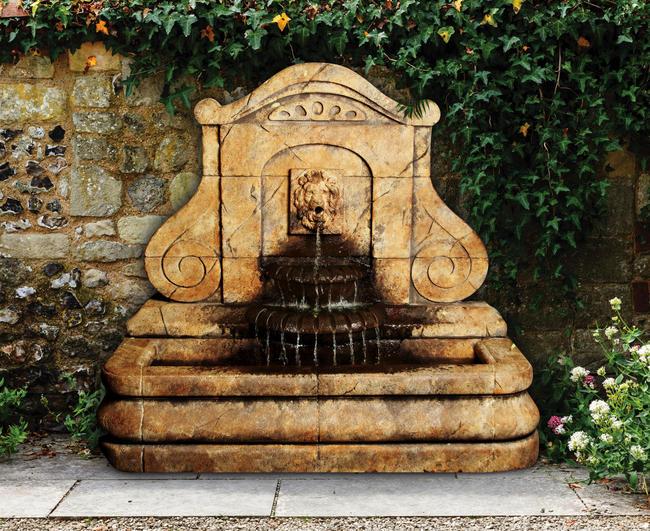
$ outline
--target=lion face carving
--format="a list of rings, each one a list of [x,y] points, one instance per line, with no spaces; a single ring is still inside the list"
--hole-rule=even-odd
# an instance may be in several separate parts
[[[341,195],[335,176],[319,170],[306,170],[298,177],[292,198],[297,218],[303,226],[310,231],[323,230],[334,220],[340,207]]]

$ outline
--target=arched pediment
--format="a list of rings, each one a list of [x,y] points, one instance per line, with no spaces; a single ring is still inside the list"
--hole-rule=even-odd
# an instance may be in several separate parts
[[[332,97],[339,98],[347,98],[366,113],[373,112],[397,123],[413,126],[432,126],[440,119],[439,107],[435,103],[430,102],[425,113],[420,118],[404,116],[399,103],[385,95],[364,78],[347,68],[337,65],[325,63],[306,63],[286,68],[261,85],[247,96],[223,107],[214,99],[204,99],[195,107],[195,116],[201,125],[215,125],[230,124],[245,121],[251,114],[255,114],[263,108],[268,106],[272,107],[289,97],[297,95],[304,98],[309,98],[316,93],[322,98]]]

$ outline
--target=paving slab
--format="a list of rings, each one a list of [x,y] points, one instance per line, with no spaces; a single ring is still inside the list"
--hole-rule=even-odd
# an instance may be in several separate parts
[[[516,476],[481,480],[477,478],[459,479],[431,477],[385,478],[364,477],[355,479],[324,481],[307,481],[287,480],[281,482],[275,515],[280,516],[485,516],[546,514],[551,515],[581,515],[587,512],[584,505],[570,487],[541,474],[533,477]]]
[[[0,487],[0,518],[29,517],[47,517],[63,497],[75,485],[75,480],[21,481],[7,480],[1,474]]]
[[[58,517],[164,516],[269,516],[271,513],[277,482],[272,480],[213,481],[179,480],[135,480],[83,480],[77,483],[51,515]]]

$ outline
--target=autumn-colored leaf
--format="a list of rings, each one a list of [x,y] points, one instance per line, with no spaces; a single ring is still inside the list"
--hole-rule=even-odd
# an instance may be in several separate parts
[[[215,35],[213,27],[211,25],[207,25],[204,29],[202,29],[200,33],[201,37],[206,39],[209,40],[212,44],[215,40]]]
[[[59,32],[63,31],[64,30],[64,26],[62,22],[60,21],[58,21],[55,25],[56,30]]]
[[[454,8],[459,12],[461,12],[463,0],[455,0],[453,3]]]
[[[391,0],[386,0],[384,5],[387,10],[392,10],[393,8],[393,1]]]
[[[272,21],[277,24],[277,25],[281,32],[283,32],[285,28],[288,24],[291,19],[288,16],[284,11],[280,15],[276,15],[273,19]]]
[[[522,48],[523,51],[526,52],[531,48],[527,45],[523,45]]]
[[[362,22],[363,24],[364,18],[361,14],[357,14],[356,16],[356,20],[361,24]]]
[[[84,72],[85,73],[91,68],[97,65],[97,60],[96,56],[92,55],[88,56],[85,63]]]
[[[474,50],[472,48],[468,47],[466,47],[466,54],[468,55],[472,55],[474,54]]]
[[[582,48],[589,48],[591,45],[589,40],[582,36],[580,36],[577,41],[578,46]]]
[[[445,27],[443,27],[438,30],[437,33],[442,39],[445,43],[448,43],[451,37],[454,33],[455,31],[453,27],[449,26]]]
[[[102,20],[96,23],[95,28],[95,29],[97,33],[102,33],[108,36],[109,32],[109,31],[106,24],[106,21]]]
[[[481,25],[485,25],[486,24],[497,28],[497,24],[492,14],[485,14],[481,23]]]
[[[525,137],[527,136],[530,125],[528,122],[525,122],[519,129],[520,134]]]
[[[520,10],[523,3],[523,0],[512,0],[512,4],[513,10],[515,14],[518,14]]]

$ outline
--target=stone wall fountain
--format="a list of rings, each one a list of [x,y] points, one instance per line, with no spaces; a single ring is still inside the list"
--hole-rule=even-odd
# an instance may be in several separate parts
[[[223,107],[210,98],[199,102],[194,113],[203,128],[203,179],[196,194],[188,204],[161,227],[148,244],[145,263],[149,277],[162,296],[148,301],[128,323],[129,334],[102,371],[108,394],[98,416],[107,433],[102,448],[113,465],[127,471],[258,472],[416,472],[493,471],[528,467],[536,461],[538,411],[527,392],[532,379],[532,367],[506,335],[506,326],[498,312],[483,302],[461,302],[481,286],[488,268],[486,251],[478,236],[439,199],[430,180],[431,128],[439,119],[439,110],[432,102],[422,118],[405,118],[397,105],[354,72],[332,64],[301,64],[285,69],[243,99]]]

